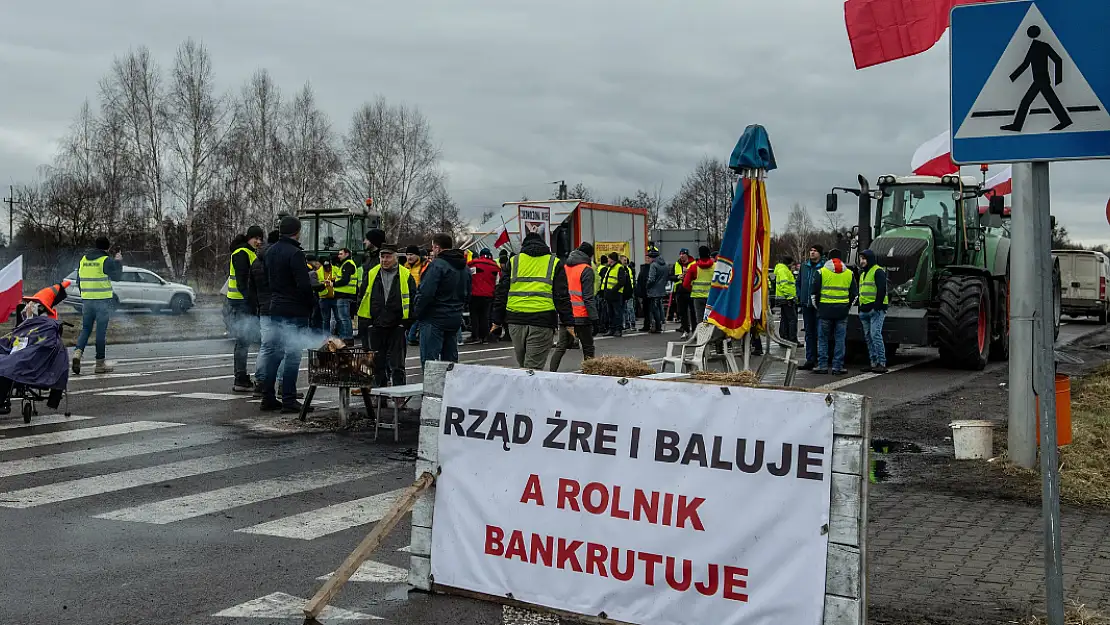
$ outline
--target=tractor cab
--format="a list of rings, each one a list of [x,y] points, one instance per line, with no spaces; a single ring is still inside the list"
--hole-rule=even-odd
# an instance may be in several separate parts
[[[366,260],[363,240],[367,230],[380,227],[380,217],[366,206],[348,209],[315,209],[298,211],[297,216],[301,221],[302,228],[300,241],[306,256],[314,256],[321,259],[332,258],[340,249],[347,248],[352,251],[354,260],[360,265]]]

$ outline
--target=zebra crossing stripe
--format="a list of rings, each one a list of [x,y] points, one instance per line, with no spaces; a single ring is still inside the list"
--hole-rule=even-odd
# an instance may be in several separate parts
[[[26,424],[21,421],[0,425],[0,431],[27,428],[31,428],[39,426],[81,421],[93,419],[95,417],[83,416],[76,416],[66,417],[62,415],[47,415],[47,416],[35,418],[33,424]]]
[[[332,467],[248,483],[164,500],[96,515],[94,518],[155,524],[167,524],[290,495],[309,491],[376,475],[398,468],[397,464],[386,463],[378,465],[360,465]]]
[[[311,540],[351,528],[380,521],[404,491],[404,488],[392,491],[356,500],[337,504],[237,530],[239,532],[265,535],[302,540]]]
[[[23,459],[0,462],[0,478],[9,477],[126,458],[154,453],[207,445],[231,439],[229,435],[210,433],[203,433],[179,438],[167,438],[88,449]]]
[[[263,463],[271,461],[326,451],[329,447],[323,444],[311,444],[241,451],[221,455],[204,457],[137,469],[0,493],[0,507],[15,508],[27,508],[125,490],[131,488]]]
[[[271,619],[295,619],[301,622],[304,618],[304,609],[308,600],[280,592],[276,592],[221,611],[212,616],[216,617],[240,619],[244,618]],[[327,605],[318,617],[323,622],[344,621],[385,620],[380,617]]]
[[[127,423],[70,430],[12,438],[0,439],[0,452],[64,443],[128,434],[165,428],[184,426],[182,423],[145,421],[136,421]]]
[[[408,579],[408,570],[376,561],[368,560],[363,563],[350,578],[349,581],[354,582],[387,583],[406,583]],[[334,573],[330,573],[316,578],[320,581],[329,579]]]

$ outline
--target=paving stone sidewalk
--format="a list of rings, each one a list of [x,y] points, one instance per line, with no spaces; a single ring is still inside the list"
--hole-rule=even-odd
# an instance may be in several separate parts
[[[872,485],[869,510],[869,586],[871,611],[877,615],[894,611],[937,618],[918,622],[1013,623],[1014,615],[1044,610],[1041,508],[997,499],[976,500],[926,491],[906,490],[901,485]],[[1106,612],[1110,610],[1110,514],[1064,507],[1062,514],[1066,598]],[[872,622],[884,622],[881,616]]]

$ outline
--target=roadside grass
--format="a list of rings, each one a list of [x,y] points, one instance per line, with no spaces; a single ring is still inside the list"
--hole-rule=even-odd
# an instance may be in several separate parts
[[[1073,443],[1060,448],[1061,501],[1076,505],[1110,508],[1110,364],[1106,364],[1078,381],[1072,381],[1072,413]],[[1006,473],[1028,482],[1034,490],[1039,490],[1040,475],[1039,471],[1023,469],[1007,463],[1003,466]],[[1077,623],[1102,623],[1106,621],[1073,621]]]
[[[1110,618],[1097,611],[1080,604],[1073,603],[1066,606],[1064,625],[1110,625]],[[1033,615],[1020,622],[1019,625],[1048,625],[1047,617],[1040,615]]]

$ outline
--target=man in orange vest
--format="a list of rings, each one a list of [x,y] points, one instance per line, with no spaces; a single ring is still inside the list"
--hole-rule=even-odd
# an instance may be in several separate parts
[[[584,360],[595,357],[595,348],[593,332],[594,324],[598,319],[598,313],[595,297],[595,287],[596,275],[592,266],[594,248],[592,244],[585,242],[569,254],[564,264],[573,315],[573,326],[561,326],[558,340],[550,362],[550,371],[558,371],[561,361],[567,350],[573,345],[575,337],[580,341]]]

